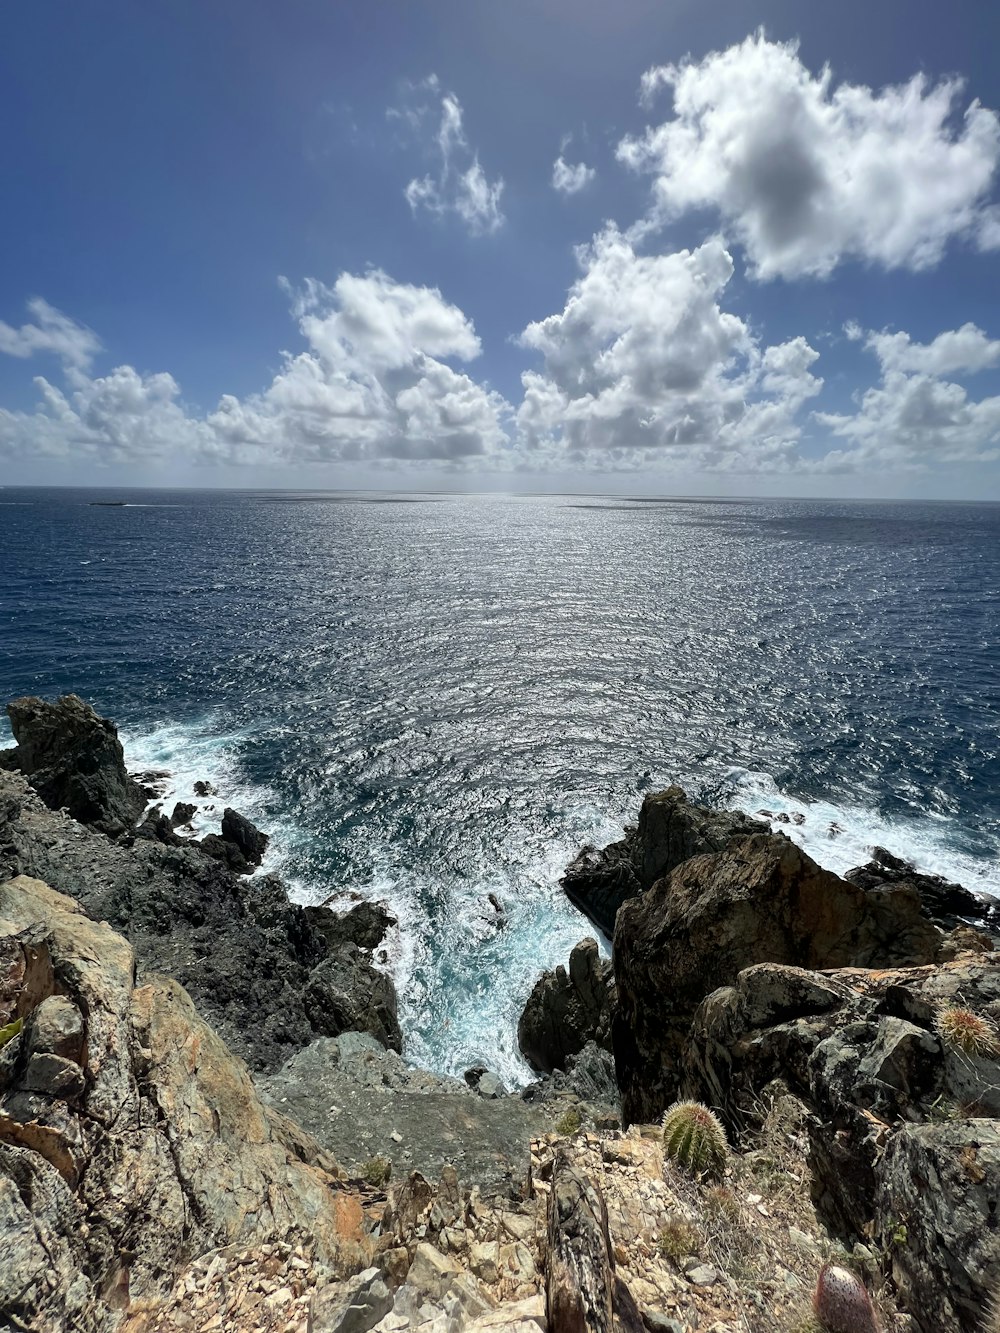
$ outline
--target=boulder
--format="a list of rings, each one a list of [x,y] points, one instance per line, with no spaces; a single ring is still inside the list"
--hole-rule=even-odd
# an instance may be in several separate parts
[[[613,970],[611,961],[601,960],[596,940],[588,938],[577,944],[571,952],[568,971],[561,965],[542,974],[532,990],[518,1023],[518,1045],[533,1069],[546,1073],[565,1068],[567,1057],[578,1054],[589,1041],[610,1050],[611,1022],[616,1003]]]
[[[560,883],[569,897],[609,939],[613,934],[617,912],[623,902],[650,887],[689,858],[723,850],[735,839],[767,831],[769,826],[738,811],[719,811],[690,803],[682,788],[676,786],[644,796],[637,828],[627,829],[625,838],[600,851],[587,845],[567,869]]]
[[[66,808],[74,818],[111,836],[119,836],[136,823],[147,801],[144,791],[126,772],[122,747],[114,724],[98,715],[89,705],[72,693],[51,704],[37,697],[18,698],[6,707],[17,746],[10,758],[50,809]]]
[[[183,802],[176,802],[170,817],[171,826],[175,828],[188,825],[191,821],[197,812],[197,808],[194,804]]]
[[[348,1031],[369,1033],[385,1047],[398,1052],[402,1050],[402,1034],[398,1023],[396,993],[391,979],[372,965],[367,955],[355,946],[348,944],[331,954],[312,971],[304,993],[304,1007],[314,1030],[321,1035],[334,1037]]]
[[[398,924],[397,919],[391,915],[381,902],[361,901],[344,913],[338,913],[326,905],[304,908],[306,918],[312,927],[323,936],[331,950],[338,948],[346,942],[372,953],[382,942],[388,930]]]
[[[753,965],[703,1001],[694,1016],[683,1061],[682,1094],[716,1106],[737,1134],[756,1121],[778,1083],[800,1103],[809,1142],[810,1181],[817,1212],[847,1241],[877,1242],[892,1260],[898,1286],[919,1330],[970,1329],[989,1294],[989,1253],[1000,1262],[995,1237],[982,1244],[995,1216],[998,1138],[1000,1113],[1000,1062],[951,1048],[939,1035],[936,1022],[943,1007],[960,1004],[995,1022],[1000,1014],[1000,958],[968,955],[939,965],[871,971],[851,968],[822,974],[774,964]]]
[[[609,1236],[607,1208],[601,1191],[591,1179],[575,1169],[561,1149],[554,1159],[548,1209],[546,1299],[548,1330],[555,1333],[612,1333],[614,1321],[615,1266]]]
[[[247,863],[256,866],[260,866],[269,842],[269,837],[258,829],[250,820],[231,808],[225,807],[222,820],[222,836],[224,840],[236,846]]]
[[[703,998],[717,988],[732,984],[743,969],[759,962],[776,962],[812,969],[926,963],[937,957],[943,935],[922,913],[919,895],[906,884],[868,892],[823,869],[783,835],[759,834],[730,843],[724,851],[687,860],[647,892],[625,903],[619,911],[613,944],[619,1007],[613,1025],[613,1044],[625,1122],[654,1120],[676,1096],[682,1075],[682,1057],[693,1013]]]

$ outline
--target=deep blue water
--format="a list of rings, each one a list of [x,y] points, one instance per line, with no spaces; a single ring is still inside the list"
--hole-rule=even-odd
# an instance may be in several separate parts
[[[172,769],[171,801],[202,776],[276,835],[273,860],[303,902],[339,891],[383,896],[395,906],[403,927],[392,948],[409,1054],[428,1065],[459,1071],[476,1059],[517,1078],[515,1016],[537,970],[563,958],[588,927],[560,895],[556,876],[581,841],[608,839],[636,812],[643,791],[678,779],[699,795],[806,818],[785,828],[834,870],[859,863],[874,840],[975,887],[1000,892],[1000,506],[765,501],[651,502],[574,498],[49,491],[0,489],[0,695],[78,693],[119,722],[133,764]],[[92,507],[91,499],[129,499],[130,507]],[[506,910],[499,923],[488,893]]]

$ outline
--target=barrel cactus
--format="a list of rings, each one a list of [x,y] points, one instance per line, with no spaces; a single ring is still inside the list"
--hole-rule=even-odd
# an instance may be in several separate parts
[[[996,1058],[1000,1052],[996,1029],[988,1020],[967,1009],[959,1007],[947,1007],[938,1014],[937,1026],[939,1034],[948,1045],[959,1049],[967,1054],[985,1058]]]
[[[663,1144],[665,1154],[686,1170],[698,1175],[720,1176],[725,1168],[728,1155],[728,1146],[723,1126],[713,1112],[701,1103],[683,1100],[670,1107],[663,1118]]]
[[[878,1333],[878,1325],[870,1297],[862,1281],[850,1270],[828,1262],[821,1269],[813,1297],[813,1308],[820,1327],[825,1333]]]

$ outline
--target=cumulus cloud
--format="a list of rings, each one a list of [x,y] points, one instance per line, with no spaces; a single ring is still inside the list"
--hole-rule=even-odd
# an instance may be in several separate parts
[[[976,326],[970,323],[957,330],[943,332],[928,344],[914,343],[906,333],[868,333],[864,346],[878,358],[882,381],[859,396],[857,412],[850,414],[815,413],[815,419],[848,446],[830,453],[822,464],[827,471],[874,467],[922,467],[936,463],[1000,459],[1000,395],[973,399],[964,386],[942,377],[949,375],[965,376],[1000,366],[1000,341],[991,340]]]
[[[331,288],[312,280],[289,295],[307,350],[285,356],[283,366],[266,390],[243,399],[224,394],[213,411],[201,416],[184,407],[176,381],[167,373],[144,376],[123,365],[102,377],[92,377],[74,367],[65,391],[38,376],[40,400],[35,412],[0,411],[0,453],[89,458],[101,462],[150,462],[185,455],[196,460],[241,463],[407,459],[452,462],[472,457],[486,462],[508,444],[503,419],[509,409],[502,397],[447,363],[469,361],[480,355],[480,342],[470,321],[436,289],[400,284],[377,270],[361,275],[343,274]]]
[[[518,413],[519,434],[526,451],[551,456],[566,452],[577,461],[595,453],[616,461],[648,462],[651,450],[663,456],[683,452],[686,462],[701,467],[745,467],[782,466],[799,434],[794,418],[802,404],[822,387],[810,370],[819,355],[801,338],[762,350],[745,322],[722,309],[718,301],[733,273],[733,260],[718,237],[693,250],[661,255],[638,255],[627,237],[611,225],[578,253],[582,270],[561,312],[526,326],[519,344],[541,354],[544,368],[523,374],[524,398]]]
[[[576,194],[587,186],[596,176],[596,170],[583,163],[569,164],[565,160],[561,153],[553,163],[552,184],[553,188],[558,192],[569,195]]]
[[[438,216],[452,214],[459,217],[474,235],[495,232],[505,222],[500,203],[504,187],[503,178],[489,180],[480,163],[478,153],[470,147],[464,129],[464,113],[459,99],[452,93],[443,91],[436,74],[419,84],[408,85],[403,103],[398,107],[390,108],[389,115],[406,125],[411,136],[435,162],[432,171],[408,181],[404,194],[414,214],[422,209]]]
[[[38,353],[54,353],[68,366],[76,370],[86,370],[101,348],[100,341],[92,331],[68,317],[41,298],[34,298],[26,304],[32,320],[16,328],[0,320],[0,353],[26,359]]]
[[[1000,162],[1000,118],[975,100],[961,109],[962,82],[951,78],[935,84],[919,73],[907,83],[876,92],[864,86],[836,82],[828,66],[815,76],[801,63],[796,43],[775,43],[758,34],[722,52],[649,70],[641,82],[641,99],[649,105],[664,88],[672,94],[673,116],[618,145],[619,160],[653,176],[653,212],[644,227],[654,227],[694,209],[713,209],[746,252],[753,274],[762,279],[828,275],[841,261],[851,258],[892,268],[923,269],[938,263],[950,239],[964,238],[983,248],[1000,248],[1000,216],[987,201]]]

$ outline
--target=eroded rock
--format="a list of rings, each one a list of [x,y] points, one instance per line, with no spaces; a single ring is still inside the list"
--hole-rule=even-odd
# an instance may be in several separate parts
[[[610,960],[601,960],[596,940],[588,938],[577,944],[571,952],[568,969],[561,965],[554,970],[543,973],[534,986],[518,1023],[518,1044],[527,1061],[537,1070],[546,1073],[565,1068],[567,1057],[578,1054],[589,1041],[610,1050],[612,1017],[616,1003],[613,969]]]

